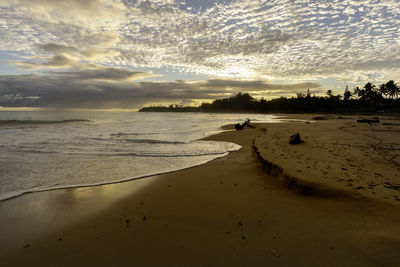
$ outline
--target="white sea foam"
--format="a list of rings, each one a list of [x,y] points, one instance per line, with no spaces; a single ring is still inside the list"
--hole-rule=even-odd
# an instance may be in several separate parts
[[[93,183],[87,184],[74,184],[59,186],[47,186],[34,188],[23,191],[17,191],[5,193],[0,195],[0,201],[11,199],[25,194],[39,192],[54,190],[60,189],[64,189],[80,187],[89,187],[94,186],[105,185],[115,183],[119,183],[134,180],[141,179],[157,175],[165,174],[176,171],[185,169],[190,168],[204,164],[212,160],[228,155],[227,151],[226,153],[222,153],[217,156],[207,160],[201,160],[196,163],[193,162],[193,165],[189,165],[181,169],[176,169],[166,170],[163,172],[157,172],[149,173],[145,175],[128,178],[117,180],[111,180],[104,182]],[[236,151],[242,147],[237,146]],[[232,149],[230,152],[234,151]]]
[[[239,149],[238,145],[226,142],[208,141],[197,141],[207,133],[218,130],[220,126],[241,121],[248,117],[260,120],[271,120],[273,116],[268,115],[173,113],[100,112],[0,112],[0,200],[12,198],[26,193],[63,188],[100,185],[136,179],[196,166],[223,156],[232,151]]]

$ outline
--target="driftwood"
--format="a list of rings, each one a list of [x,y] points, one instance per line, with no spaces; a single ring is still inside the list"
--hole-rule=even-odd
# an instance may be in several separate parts
[[[245,127],[249,125],[250,121],[250,119],[248,119],[242,124],[239,123],[235,125],[235,129],[237,130],[241,130]]]

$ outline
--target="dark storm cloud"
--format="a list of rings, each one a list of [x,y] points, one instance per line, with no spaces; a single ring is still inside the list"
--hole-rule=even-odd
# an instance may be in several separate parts
[[[15,61],[14,64],[20,67],[20,68],[30,70],[48,68],[68,68],[78,64],[78,61],[75,60],[64,55],[56,55],[43,62],[35,62],[19,61]]]
[[[36,44],[36,48],[37,47],[42,50],[47,52],[51,52],[55,54],[59,54],[64,53],[70,54],[79,52],[79,50],[75,47],[70,46],[66,46],[54,43],[48,43],[46,44]]]
[[[55,43],[47,43],[45,44],[35,44],[35,47],[39,49],[40,51],[53,54],[53,56],[43,55],[40,56],[41,61],[23,61],[19,60],[11,62],[23,69],[30,70],[36,70],[54,68],[60,69],[62,68],[66,69],[74,67],[87,67],[88,63],[82,62],[95,58],[119,56],[119,52],[111,49],[94,48],[82,49],[78,49],[77,47],[60,45]],[[111,34],[104,34],[99,36],[97,35],[92,37],[100,43],[111,42],[117,38]],[[92,67],[97,65],[95,64],[91,64]]]
[[[127,78],[144,75],[151,75],[146,73],[133,72],[111,69],[104,69],[98,72],[94,71],[70,72],[52,72],[45,75],[6,75],[0,76],[0,106],[11,107],[41,107],[76,108],[137,108],[147,103],[164,101],[169,102],[184,101],[189,102],[194,100],[211,99],[241,92],[254,91],[264,92],[267,97],[269,91],[280,90],[281,94],[291,95],[294,89],[304,90],[308,88],[318,88],[318,84],[311,83],[293,84],[287,86],[271,84],[264,81],[213,80],[193,82],[178,81],[172,82],[137,82],[127,81]],[[108,81],[103,77],[109,77]]]
[[[127,80],[138,79],[150,76],[153,74],[142,72],[136,72],[122,69],[114,68],[96,68],[98,69],[84,70],[71,71],[57,72],[47,72],[48,74],[52,74],[60,77],[64,77],[69,79],[92,80],[98,80],[123,81]]]

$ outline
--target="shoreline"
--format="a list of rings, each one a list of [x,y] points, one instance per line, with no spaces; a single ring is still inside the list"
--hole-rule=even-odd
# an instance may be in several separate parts
[[[55,190],[59,190],[68,189],[90,187],[107,185],[112,184],[128,182],[133,180],[142,179],[165,174],[178,171],[183,170],[201,165],[213,160],[226,156],[228,152],[229,153],[236,150],[229,150],[222,153],[217,153],[218,156],[205,162],[204,161],[200,163],[196,164],[180,169],[156,173],[152,173],[139,176],[135,177],[125,178],[119,180],[115,180],[90,184],[75,184],[71,185],[55,186],[47,188],[36,188],[28,189],[24,191],[13,192],[13,194],[9,194],[4,197],[0,196],[0,202],[6,201],[12,199],[20,197],[27,194],[43,192]],[[235,131],[234,124],[227,124],[229,125],[224,125],[217,129],[212,130],[204,132],[204,137],[191,141],[194,142],[203,140],[207,140],[207,138],[229,131]],[[284,119],[290,114],[283,114],[275,115],[271,115],[275,117],[270,123],[276,123],[296,121],[302,121],[304,120]],[[67,120],[63,120],[62,122],[67,121],[88,121],[90,120],[72,119]],[[198,156],[211,156],[211,154],[207,154],[203,155],[199,154]],[[257,120],[255,123],[259,123]]]
[[[92,184],[87,184],[69,185],[57,187],[53,187],[40,189],[41,188],[27,190],[5,198],[0,198],[0,203],[5,201],[23,196],[27,194],[44,192],[56,190],[63,190],[79,188],[83,188],[109,185],[123,183],[136,180],[144,179],[155,176],[158,176],[175,172],[202,165],[214,160],[225,156],[229,153],[236,150],[230,150],[230,151],[218,154],[218,156],[205,162],[200,163],[186,167],[185,168],[168,171],[158,173],[148,174],[146,175],[118,180],[114,180],[107,182],[103,182]],[[204,155],[199,155],[202,156]]]
[[[214,266],[283,266],[354,265],[375,266],[379,265],[394,266],[400,263],[396,256],[400,247],[400,232],[397,223],[400,218],[398,207],[368,199],[348,199],[337,196],[330,198],[298,194],[289,190],[275,177],[263,171],[252,148],[252,139],[260,135],[260,125],[253,129],[248,128],[242,131],[227,132],[204,138],[211,140],[232,142],[241,145],[241,149],[202,165],[145,179],[89,188],[65,189],[27,195],[10,201],[14,210],[34,200],[39,201],[47,195],[50,202],[59,199],[61,207],[67,202],[74,202],[73,206],[60,211],[58,215],[64,212],[64,216],[73,216],[81,206],[87,205],[85,212],[94,209],[89,215],[84,214],[71,224],[49,232],[37,239],[26,240],[9,253],[1,254],[2,262],[9,264],[52,265],[69,266],[79,261],[79,265],[123,265],[135,263],[141,266],[167,265]],[[113,189],[113,193],[102,197],[101,192]],[[135,185],[145,181],[141,189],[134,191]],[[88,196],[79,199],[79,190]],[[54,206],[42,212],[49,215]],[[57,224],[49,220],[48,224]]]

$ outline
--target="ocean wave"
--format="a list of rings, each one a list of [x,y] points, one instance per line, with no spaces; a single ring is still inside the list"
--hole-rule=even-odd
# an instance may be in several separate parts
[[[181,157],[193,157],[210,156],[214,156],[226,154],[227,152],[231,152],[235,150],[234,149],[230,150],[229,148],[228,150],[219,152],[202,153],[192,154],[188,153],[172,154],[161,154],[147,153],[149,154],[143,153],[118,153],[110,154],[112,153],[104,154],[96,154],[99,156],[128,156],[147,157],[162,158]]]
[[[68,119],[64,120],[0,120],[0,126],[19,125],[24,125],[35,124],[33,125],[40,124],[60,124],[64,123],[83,122],[90,122],[90,120],[78,119]]]
[[[135,180],[147,178],[157,175],[160,175],[182,170],[183,170],[204,164],[211,161],[225,156],[229,154],[229,152],[219,154],[212,158],[210,158],[201,162],[194,163],[182,168],[173,169],[171,170],[151,172],[147,174],[131,177],[129,178],[113,180],[96,183],[89,183],[58,185],[49,186],[44,188],[40,187],[32,188],[19,191],[9,192],[0,194],[0,202],[22,196],[22,195],[39,192],[50,191],[55,190],[75,188],[82,187],[89,187],[105,185],[125,182]],[[236,150],[240,148],[242,146],[238,146]]]
[[[150,134],[148,133],[125,133],[122,132],[118,133],[109,134],[112,136],[118,136],[116,137],[125,136],[134,136],[146,134]]]
[[[111,142],[115,142],[122,143],[120,142],[129,143],[150,144],[170,144],[174,145],[179,144],[189,144],[188,142],[174,141],[169,141],[153,139],[137,139],[127,138],[119,139],[103,137],[76,137],[72,139],[79,140],[90,141]],[[112,133],[111,136],[115,136]]]
[[[139,143],[156,144],[186,144],[188,143],[177,141],[165,141],[161,140],[147,139],[125,139],[124,141],[132,143]]]
[[[134,152],[130,150],[113,149],[113,152],[108,149],[97,150],[99,149],[91,150],[86,150],[81,147],[74,147],[73,149],[65,150],[58,150],[55,148],[50,148],[18,147],[8,147],[0,146],[0,148],[5,149],[9,152],[18,152],[22,153],[39,154],[60,154],[68,156],[72,156],[77,155],[95,157],[145,157],[162,158],[185,157],[217,156],[227,153],[238,150],[241,146],[232,143],[229,147],[220,147],[218,151],[200,151],[196,153],[194,149],[187,151],[182,150],[173,152],[169,151],[144,152],[142,151]],[[171,142],[164,142],[170,144],[175,144],[177,143]],[[181,143],[186,144],[190,145],[190,143]],[[162,141],[161,144],[165,144]]]

